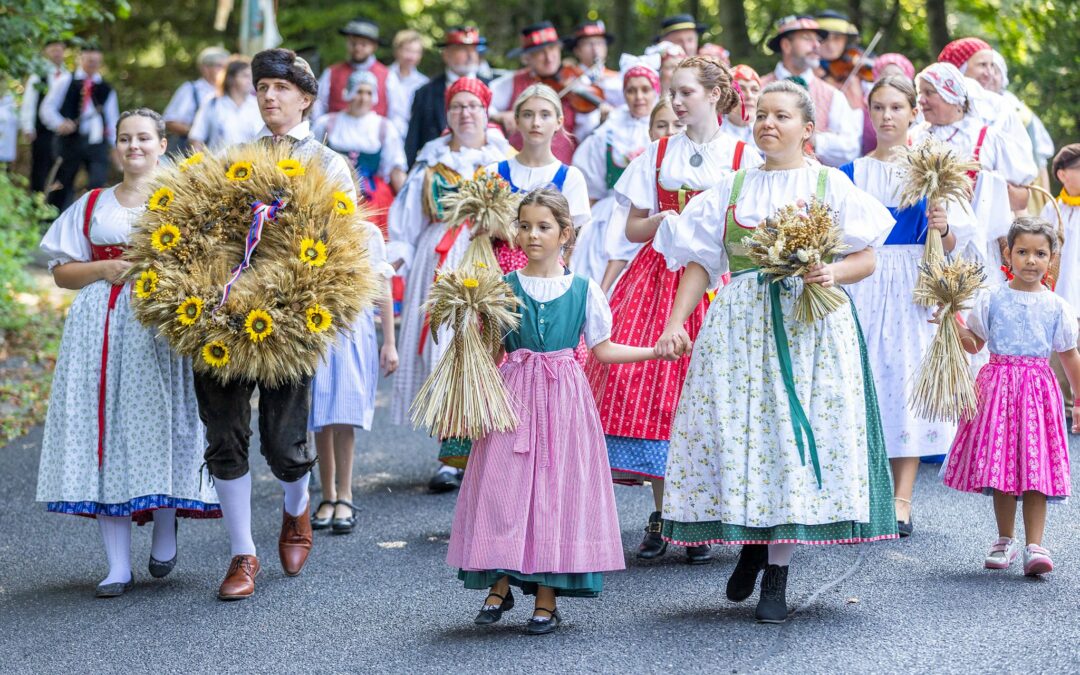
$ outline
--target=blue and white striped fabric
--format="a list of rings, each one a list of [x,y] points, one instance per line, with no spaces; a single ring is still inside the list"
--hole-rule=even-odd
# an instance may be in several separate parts
[[[367,430],[371,429],[375,405],[376,388],[379,375],[379,349],[372,310],[363,310],[354,323],[351,330],[340,332],[337,340],[319,366],[312,383],[312,398],[307,429],[316,432],[329,425],[349,425]]]

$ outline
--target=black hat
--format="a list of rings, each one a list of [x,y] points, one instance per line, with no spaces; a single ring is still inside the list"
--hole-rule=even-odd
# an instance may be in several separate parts
[[[520,46],[511,50],[506,54],[510,59],[553,44],[562,44],[553,24],[549,21],[542,21],[522,28]]]
[[[486,38],[480,35],[479,30],[474,26],[454,26],[447,29],[442,42],[438,43],[437,47],[444,48],[451,46],[475,46],[478,50],[482,51],[486,48],[487,44]]]
[[[791,15],[779,19],[775,24],[774,28],[775,34],[767,41],[766,46],[772,52],[777,54],[780,50],[780,39],[792,33],[805,30],[815,31],[822,40],[828,36],[828,32],[822,29],[814,18],[807,15]]]
[[[275,48],[258,52],[253,58],[251,64],[253,81],[256,86],[261,79],[273,78],[287,80],[306,93],[317,97],[318,89],[318,83],[308,63],[291,50],[282,48]]]
[[[564,49],[573,50],[580,39],[591,37],[603,37],[610,46],[615,40],[615,36],[607,32],[605,24],[602,20],[590,20],[582,23],[575,27],[573,34],[563,40]]]
[[[342,28],[338,31],[340,35],[361,37],[372,41],[382,46],[386,46],[385,41],[380,38],[380,30],[378,24],[372,20],[357,17],[351,20]]]
[[[700,35],[706,31],[706,26],[697,23],[691,15],[687,14],[677,14],[663,19],[659,33],[654,39],[654,43],[662,41],[665,36],[672,32],[683,30],[694,30]]]
[[[815,17],[820,28],[830,33],[837,33],[852,36],[860,35],[858,29],[850,20],[848,16],[840,12],[833,10],[824,10],[817,13]]]

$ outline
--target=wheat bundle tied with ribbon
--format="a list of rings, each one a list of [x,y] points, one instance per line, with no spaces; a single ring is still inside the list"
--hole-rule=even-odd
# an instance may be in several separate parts
[[[929,206],[951,202],[969,208],[973,188],[971,172],[979,170],[980,166],[977,162],[962,160],[952,148],[930,136],[913,148],[900,150],[899,165],[903,179],[899,199],[899,208],[910,208],[924,201]],[[932,267],[945,260],[941,233],[935,229],[928,228],[922,263]],[[921,286],[917,286],[913,298],[917,305],[933,301],[933,294],[928,292],[918,293]],[[920,276],[919,285],[928,283],[930,278]]]
[[[449,326],[453,333],[450,344],[421,388],[411,406],[410,413],[414,426],[426,428],[436,438],[463,438],[478,439],[493,431],[509,431],[516,427],[518,422],[494,358],[504,335],[518,326],[520,317],[516,312],[520,302],[497,270],[481,262],[441,274],[436,280],[424,308],[429,315],[431,335],[436,341],[440,327]]]
[[[826,203],[814,199],[807,205],[802,204],[786,206],[764,221],[744,242],[748,247],[748,255],[759,267],[761,273],[771,277],[774,283],[786,278],[804,276],[816,266],[830,262],[834,256],[849,248],[842,241],[842,233],[836,225],[833,211]],[[847,297],[840,289],[816,284],[804,284],[803,291],[795,301],[794,319],[810,324],[847,304]]]
[[[469,224],[473,238],[464,255],[462,263],[466,269],[470,263],[479,261],[495,269],[497,264],[491,241],[492,237],[507,241],[512,247],[514,239],[513,223],[516,219],[518,204],[523,194],[513,192],[511,186],[499,174],[491,174],[480,168],[472,179],[460,181],[456,190],[443,195],[439,201],[445,214],[447,227],[453,229]]]
[[[909,403],[916,416],[931,421],[957,421],[971,418],[977,410],[977,396],[974,382],[965,352],[960,341],[955,316],[967,308],[985,281],[986,275],[982,264],[959,257],[952,262],[920,263],[920,283],[915,289],[916,301],[921,305],[940,306],[939,316],[940,324],[921,365]]]

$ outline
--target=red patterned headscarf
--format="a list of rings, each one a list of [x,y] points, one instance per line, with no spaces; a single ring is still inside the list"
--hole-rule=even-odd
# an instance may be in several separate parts
[[[492,93],[488,86],[478,79],[466,77],[462,77],[455,81],[451,86],[447,88],[445,95],[445,106],[448,110],[451,101],[455,95],[461,92],[465,92],[470,93],[479,98],[485,109],[489,108],[492,100]]]

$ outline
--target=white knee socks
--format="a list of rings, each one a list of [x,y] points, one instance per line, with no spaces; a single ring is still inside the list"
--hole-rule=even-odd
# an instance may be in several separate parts
[[[796,545],[792,543],[781,543],[777,544],[768,544],[768,563],[771,565],[788,566],[791,562]]]
[[[116,517],[99,515],[97,518],[109,566],[109,575],[99,584],[126,583],[132,579],[130,558],[131,538],[131,517]]]
[[[151,551],[151,557],[160,562],[168,562],[174,558],[177,550],[176,543],[176,509],[158,509],[153,512],[153,524]]]
[[[215,479],[214,484],[221,506],[223,516],[229,537],[232,556],[241,555],[255,555],[256,551],[251,532],[251,476],[250,472],[238,478],[230,480]]]
[[[284,499],[284,507],[286,512],[293,516],[300,516],[308,505],[309,499],[308,489],[310,473],[305,473],[303,477],[293,482],[279,481],[285,492]]]

